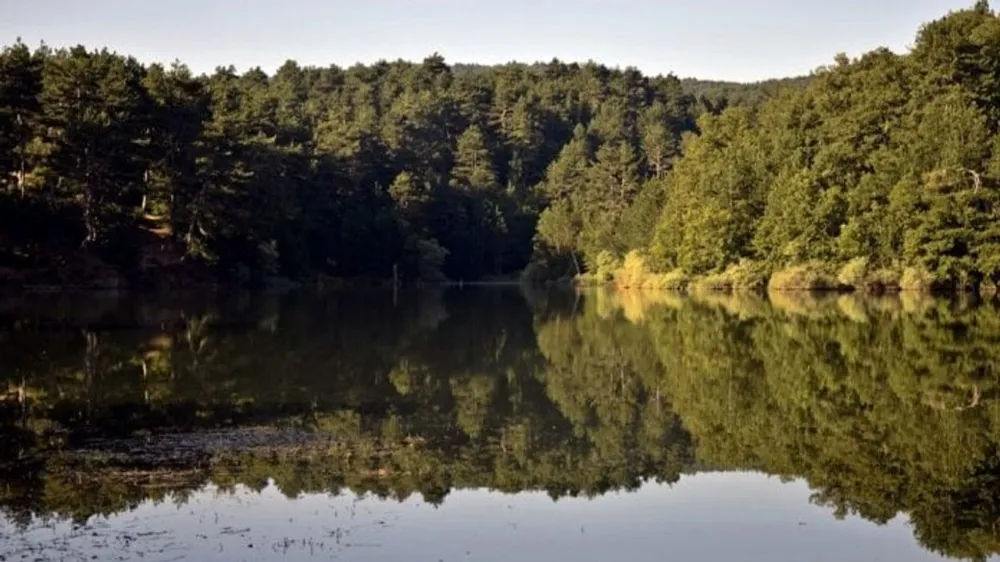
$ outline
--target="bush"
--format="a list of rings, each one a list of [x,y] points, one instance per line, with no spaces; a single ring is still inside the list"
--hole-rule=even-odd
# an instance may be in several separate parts
[[[734,290],[755,290],[762,289],[767,286],[769,275],[770,273],[768,267],[762,263],[749,260],[741,260],[740,262],[727,268],[725,273],[729,278],[731,285]]]
[[[895,290],[899,288],[900,280],[900,274],[898,270],[888,267],[873,269],[868,259],[863,256],[852,260],[842,267],[836,280],[843,286],[853,288],[860,291],[880,291]]]
[[[693,289],[703,291],[730,291],[762,289],[767,285],[768,271],[766,265],[750,260],[742,260],[738,263],[731,265],[722,273],[711,274],[700,279],[692,285]]]
[[[640,252],[632,250],[626,255],[623,263],[614,276],[615,284],[620,288],[672,290],[682,290],[686,288],[690,280],[685,273],[679,270],[663,274],[654,273],[649,270],[646,259]]]
[[[668,290],[681,291],[686,289],[691,282],[689,276],[681,270],[676,270],[663,274],[651,274],[643,285],[644,288]]]
[[[909,267],[904,270],[899,283],[901,290],[906,291],[925,292],[931,290],[934,284],[934,277],[929,271],[921,267]]]
[[[869,260],[864,257],[859,257],[851,260],[840,269],[837,279],[840,284],[861,290],[866,288],[869,281]]]
[[[618,258],[612,253],[606,250],[602,250],[596,257],[590,268],[591,276],[596,283],[602,284],[607,283],[613,280],[617,271],[623,266]]]
[[[733,289],[733,283],[728,271],[720,273],[710,274],[702,277],[690,284],[690,289],[697,291],[729,291]]]
[[[768,289],[774,291],[792,291],[801,290],[805,291],[839,289],[840,285],[827,270],[826,266],[816,261],[811,263],[795,266],[774,273],[770,279]]]
[[[615,283],[618,287],[625,288],[640,288],[645,282],[650,273],[647,267],[645,257],[637,251],[634,250],[627,253],[625,257],[622,265],[615,274]]]
[[[869,273],[867,284],[870,289],[883,290],[898,290],[900,287],[901,275],[898,270],[891,268],[882,268]]]
[[[601,281],[595,274],[589,273],[581,273],[573,278],[573,283],[578,286],[589,287],[593,287],[602,285],[607,283]]]
[[[949,285],[951,289],[959,291],[969,292],[977,290],[981,283],[981,279],[974,273],[967,268],[963,268],[955,267],[949,277]]]

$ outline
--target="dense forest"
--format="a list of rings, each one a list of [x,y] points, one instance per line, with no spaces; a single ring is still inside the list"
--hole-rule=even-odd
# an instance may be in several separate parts
[[[662,287],[699,284],[712,288],[786,287],[922,288],[995,286],[1000,277],[1000,101],[1000,18],[983,2],[924,25],[906,55],[878,49],[853,60],[843,56],[809,76],[749,85],[688,81],[588,63],[450,67],[438,54],[417,63],[399,61],[349,67],[302,67],[291,60],[272,74],[219,67],[212,75],[194,76],[184,65],[146,65],[106,50],[30,48],[19,42],[0,52],[0,277],[13,284],[174,283],[208,279],[244,283],[324,277],[389,279],[396,270],[405,281],[475,280],[524,274],[526,280],[578,279]]]
[[[606,291],[582,293],[528,289],[526,301],[516,289],[458,290],[417,296],[403,291],[397,303],[383,291],[235,296],[226,300],[105,296],[82,302],[65,295],[26,303],[0,300],[0,384],[21,397],[0,402],[0,512],[24,525],[39,517],[71,517],[78,521],[135,508],[144,499],[180,498],[212,481],[226,489],[238,482],[260,490],[271,478],[284,494],[351,491],[401,499],[420,493],[428,502],[443,502],[453,489],[540,490],[556,498],[636,489],[649,480],[670,483],[699,470],[749,470],[808,481],[815,502],[838,514],[856,514],[880,524],[906,513],[922,546],[958,558],[984,560],[1000,552],[1000,465],[997,454],[1000,443],[1000,308],[996,299],[936,300],[914,292],[880,297],[778,293],[770,300],[754,295]],[[261,426],[313,440],[260,446],[237,437],[229,449],[199,454],[196,436],[206,432],[211,443],[228,441],[217,433]]]
[[[400,61],[347,68],[303,68],[290,61],[270,76],[256,68],[239,75],[233,68],[220,68],[211,76],[194,76],[181,64],[163,68],[105,51],[36,49],[18,43],[0,54],[0,264],[11,274],[34,270],[72,284],[75,270],[101,271],[102,264],[128,277],[154,281],[179,271],[181,279],[193,272],[240,282],[257,282],[272,277],[301,278],[313,276],[392,278],[394,265],[405,280],[477,279],[520,272],[531,259],[536,220],[552,195],[540,188],[550,166],[575,138],[600,159],[585,172],[596,182],[626,174],[635,185],[615,193],[594,189],[594,204],[620,222],[643,177],[661,176],[678,153],[680,134],[693,128],[695,103],[674,76],[649,78],[632,69],[618,70],[595,64],[512,65],[454,70],[438,55],[417,64]]]

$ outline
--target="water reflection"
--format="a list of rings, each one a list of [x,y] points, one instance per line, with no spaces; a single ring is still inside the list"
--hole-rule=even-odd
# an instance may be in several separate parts
[[[670,497],[682,475],[751,470],[808,483],[813,505],[823,513],[884,524],[909,516],[912,536],[929,552],[978,560],[1000,551],[1000,416],[997,367],[1000,356],[1000,311],[993,301],[935,300],[918,297],[672,295],[668,293],[571,293],[469,290],[393,295],[379,292],[213,299],[200,296],[159,299],[135,297],[52,298],[0,303],[0,392],[7,391],[0,413],[0,506],[20,538],[47,516],[86,525],[92,516],[135,517],[152,501],[204,501],[204,486],[309,497],[339,490],[398,501],[440,505],[472,488],[609,502],[608,492],[628,492],[634,508],[654,489]],[[771,511],[781,493],[772,490],[731,509],[752,521]],[[667,512],[648,512],[647,517],[669,519]]]
[[[75,527],[67,523],[54,523],[17,534],[9,543],[14,560],[21,552],[48,559],[87,559],[96,554],[103,560],[135,559],[162,562],[179,559],[213,561],[345,559],[360,562],[394,560],[466,560],[478,562],[572,560],[576,562],[689,560],[808,560],[818,562],[916,561],[941,559],[919,547],[902,517],[880,528],[854,516],[838,522],[827,510],[808,502],[809,490],[803,482],[784,483],[755,473],[704,473],[682,477],[675,486],[648,484],[629,494],[609,493],[593,499],[565,498],[555,502],[541,491],[504,494],[483,489],[456,490],[440,505],[427,504],[418,495],[399,501],[385,501],[370,495],[313,493],[289,498],[272,483],[258,491],[241,486],[225,491],[210,485],[179,501],[171,498],[159,504],[147,500],[131,511]]]

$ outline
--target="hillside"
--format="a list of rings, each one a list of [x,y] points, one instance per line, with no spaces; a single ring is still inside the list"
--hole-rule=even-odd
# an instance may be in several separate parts
[[[159,264],[206,272],[218,282],[256,286],[276,279],[391,279],[396,271],[405,283],[509,277],[523,271],[529,281],[568,280],[681,288],[697,280],[714,289],[759,288],[769,283],[791,289],[832,288],[876,289],[991,288],[1000,280],[1000,151],[1000,101],[995,77],[1000,66],[1000,19],[982,0],[970,9],[951,13],[918,29],[912,52],[900,56],[882,48],[852,60],[840,55],[815,75],[744,84],[653,76],[591,62],[450,66],[441,57],[340,67],[302,67],[290,61],[273,74],[220,68],[209,76],[195,76],[180,64],[167,69],[104,50],[7,47],[0,54],[0,271],[12,286],[38,276],[57,284],[88,284],[86,271],[110,269],[127,284],[142,286],[158,276]],[[67,269],[68,260],[91,266]]]

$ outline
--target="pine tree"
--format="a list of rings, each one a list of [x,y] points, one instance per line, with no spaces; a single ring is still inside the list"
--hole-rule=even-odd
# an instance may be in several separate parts
[[[32,141],[37,132],[39,113],[39,96],[42,86],[41,57],[32,53],[20,40],[14,46],[5,48],[0,53],[0,186],[8,186],[23,198],[28,184],[28,174],[33,166],[31,150]]]
[[[45,66],[41,101],[52,149],[48,162],[57,179],[56,189],[69,198],[80,202],[85,230],[81,245],[100,247],[123,241],[119,238],[135,225],[134,210],[139,206],[146,164],[137,146],[145,141],[147,100],[142,84],[143,70],[135,60],[122,58],[105,51],[89,53],[80,46],[69,51],[55,54]]]
[[[492,156],[486,145],[483,133],[475,126],[470,126],[458,139],[451,182],[453,187],[472,192],[494,192],[499,188],[496,176],[492,169]]]

